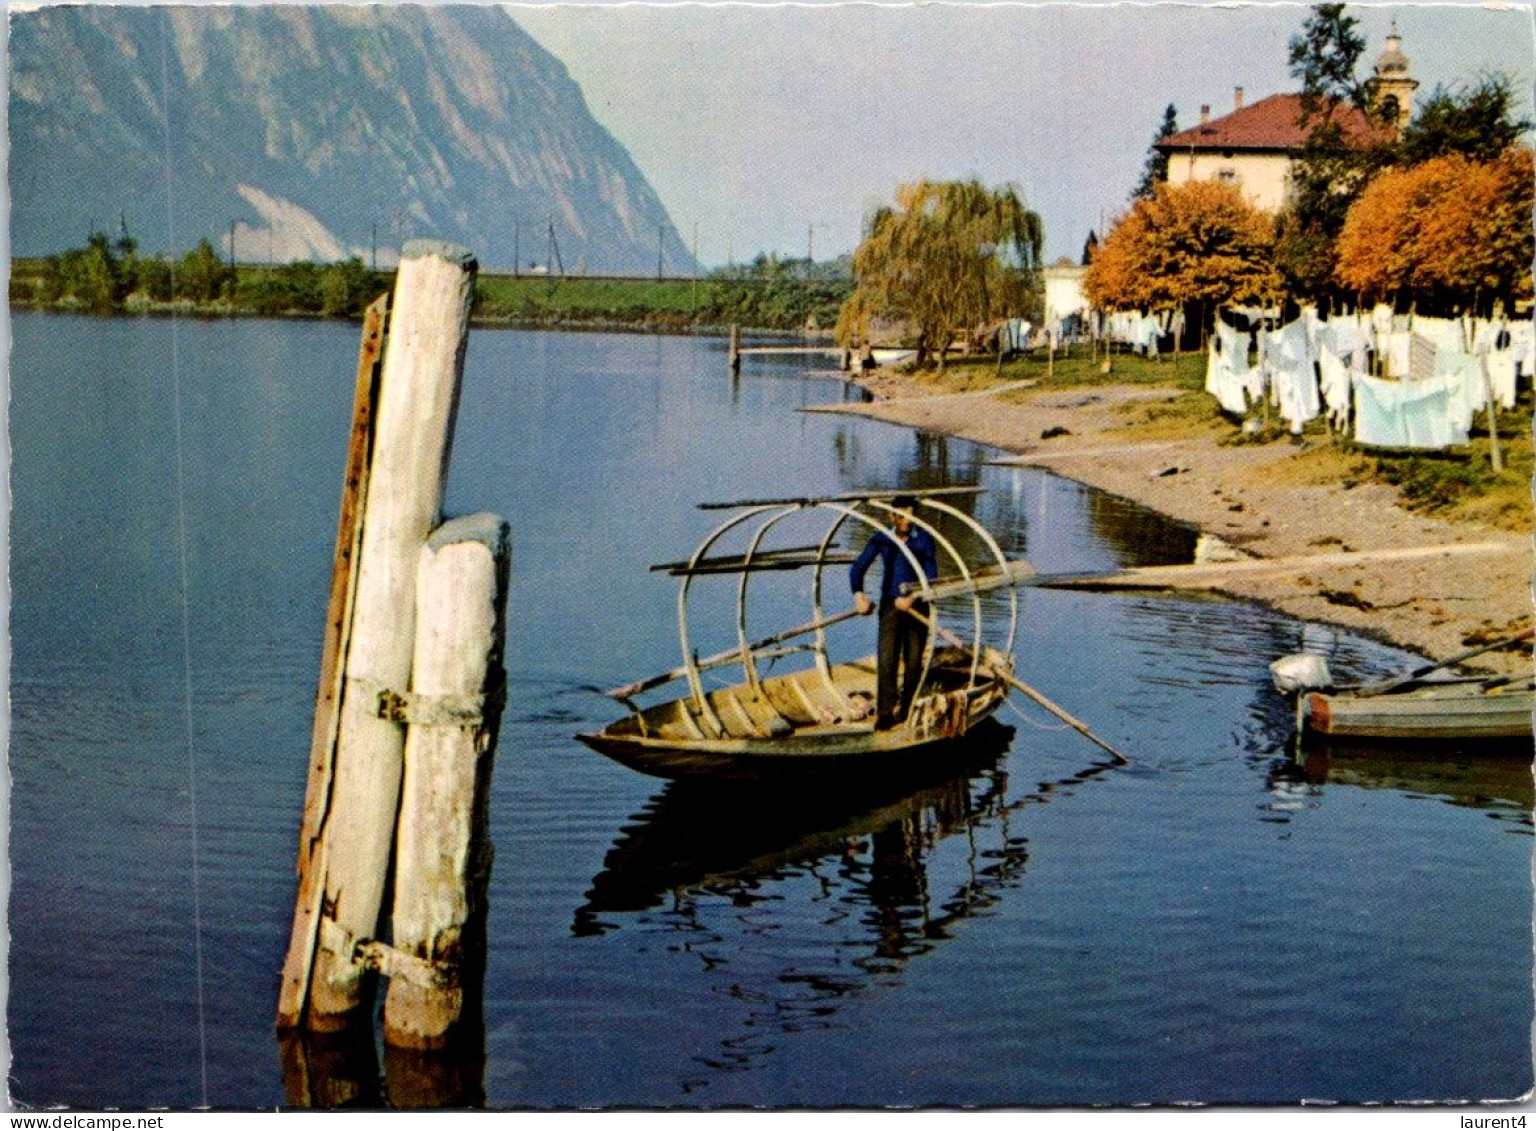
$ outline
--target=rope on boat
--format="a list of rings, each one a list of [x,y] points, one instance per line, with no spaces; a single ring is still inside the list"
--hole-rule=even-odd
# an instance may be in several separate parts
[[[1004,701],[1004,706],[1022,721],[1035,729],[1046,732],[1061,732],[1071,729],[1066,723],[1054,726],[1049,725],[1030,719],[1014,701],[1010,698]]]

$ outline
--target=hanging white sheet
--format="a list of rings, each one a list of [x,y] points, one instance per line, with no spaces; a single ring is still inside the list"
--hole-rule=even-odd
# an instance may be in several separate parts
[[[1366,446],[1411,449],[1440,449],[1467,444],[1467,430],[1459,425],[1460,407],[1455,400],[1457,391],[1452,382],[1443,378],[1417,382],[1387,381],[1356,374],[1354,381],[1356,440]]]

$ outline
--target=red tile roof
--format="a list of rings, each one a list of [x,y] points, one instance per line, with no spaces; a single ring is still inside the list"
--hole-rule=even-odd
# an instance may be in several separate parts
[[[1302,147],[1313,125],[1301,125],[1301,94],[1293,93],[1272,95],[1224,116],[1173,135],[1155,144],[1158,149],[1183,152],[1191,150],[1231,149],[1296,151]],[[1383,132],[1367,115],[1352,107],[1342,106],[1333,112],[1346,137],[1363,140]]]

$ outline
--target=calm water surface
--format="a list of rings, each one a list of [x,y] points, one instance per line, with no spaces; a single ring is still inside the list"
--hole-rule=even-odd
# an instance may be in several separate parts
[[[846,395],[831,377],[756,362],[732,382],[720,343],[682,338],[474,331],[446,502],[451,513],[489,508],[513,523],[509,707],[503,722],[492,797],[494,862],[482,1039],[452,1057],[379,1056],[369,1041],[280,1046],[270,1027],[293,901],[293,861],[357,339],[355,327],[254,322],[101,321],[19,314],[12,328],[11,1095],[29,1105],[266,1107],[307,1102],[517,1106],[1294,1103],[1513,1097],[1531,1088],[1531,784],[1528,768],[1463,755],[1429,765],[1394,752],[1299,766],[1287,757],[1288,716],[1268,686],[1267,662],[1306,643],[1344,677],[1386,675],[1412,656],[1246,605],[1176,597],[1024,592],[1019,672],[1134,757],[1123,769],[1031,706],[1003,712],[1006,731],[950,777],[795,793],[673,786],[612,765],[571,738],[614,717],[602,688],[676,663],[674,592],[648,565],[685,556],[718,518],[695,502],[903,485],[981,484],[977,515],[1045,572],[1188,559],[1193,535],[1135,507],[1039,472],[987,466],[985,449],[903,429],[795,411]]]

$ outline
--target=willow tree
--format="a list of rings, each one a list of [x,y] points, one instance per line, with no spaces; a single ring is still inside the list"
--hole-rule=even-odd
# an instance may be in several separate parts
[[[975,329],[1001,318],[1028,315],[1040,297],[1039,269],[1044,230],[1039,216],[1025,207],[1016,188],[986,189],[978,182],[932,182],[924,180],[897,187],[894,206],[881,207],[871,217],[853,260],[856,284],[839,317],[838,337],[845,345],[866,336],[870,320],[889,319],[903,321],[914,338],[920,366],[935,354],[942,371],[946,347],[958,331]]]

